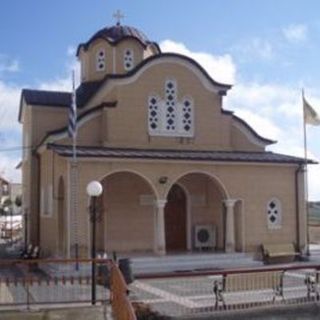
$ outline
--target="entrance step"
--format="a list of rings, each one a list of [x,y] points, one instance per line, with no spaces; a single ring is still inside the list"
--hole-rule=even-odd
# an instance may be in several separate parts
[[[216,269],[248,267],[254,267],[261,266],[263,262],[253,260],[253,256],[245,253],[200,253],[198,254],[183,254],[160,256],[155,256],[133,257],[131,259],[132,269],[134,274],[146,274],[157,273],[189,271]]]

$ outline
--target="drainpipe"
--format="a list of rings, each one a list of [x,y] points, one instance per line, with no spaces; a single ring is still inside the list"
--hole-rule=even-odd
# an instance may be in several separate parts
[[[39,154],[35,151],[34,150],[33,156],[34,156],[36,160],[37,176],[36,190],[37,198],[37,210],[36,208],[37,214],[37,230],[36,239],[37,245],[40,245],[40,209],[41,211],[40,206],[41,196],[40,191],[41,173],[41,162]]]
[[[304,168],[303,170],[304,165],[300,163],[298,167],[295,172],[295,202],[296,220],[296,224],[297,242],[297,247],[298,253],[300,250],[300,219],[299,200],[299,188],[298,177],[300,172],[303,172]]]

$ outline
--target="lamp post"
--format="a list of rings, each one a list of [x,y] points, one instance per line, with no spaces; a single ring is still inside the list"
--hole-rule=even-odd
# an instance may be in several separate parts
[[[86,190],[90,198],[90,205],[89,210],[90,218],[92,225],[92,230],[91,253],[92,264],[91,287],[91,297],[92,305],[96,305],[96,261],[95,263],[96,255],[96,232],[97,210],[97,197],[101,195],[103,190],[103,188],[100,182],[96,181],[91,181],[87,186]]]
[[[5,215],[5,234],[6,238],[8,235],[8,231],[9,229],[8,224],[9,226],[8,219],[9,208],[7,205],[4,209]]]
[[[28,242],[28,210],[29,209],[25,208],[24,213],[24,240],[24,244],[25,250],[27,250]]]

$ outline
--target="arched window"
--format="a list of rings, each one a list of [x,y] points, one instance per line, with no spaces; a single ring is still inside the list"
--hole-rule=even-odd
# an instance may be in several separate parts
[[[268,228],[271,229],[277,229],[281,228],[282,224],[282,211],[281,204],[280,200],[276,198],[271,198],[273,199],[270,199],[267,205],[267,220]]]
[[[105,71],[106,67],[106,57],[105,50],[103,49],[99,49],[96,54],[96,71]]]
[[[151,135],[181,137],[192,137],[194,134],[194,105],[193,98],[189,96],[184,97],[180,102],[178,99],[178,87],[175,79],[169,79],[165,81],[164,88],[164,96],[162,99],[157,95],[151,94],[148,99],[148,127],[150,136]]]
[[[134,54],[132,49],[128,49],[128,48],[124,50],[124,60],[123,58],[124,68],[127,72],[128,71],[132,69],[133,69],[134,65]]]

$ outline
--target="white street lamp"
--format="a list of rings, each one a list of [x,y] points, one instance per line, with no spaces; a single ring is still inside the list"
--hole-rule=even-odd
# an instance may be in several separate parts
[[[87,189],[87,193],[90,197],[90,205],[89,209],[90,219],[92,223],[92,235],[91,248],[92,270],[91,280],[92,282],[91,290],[92,300],[92,305],[96,305],[96,261],[95,263],[96,255],[96,222],[97,218],[96,214],[97,210],[97,206],[96,203],[97,197],[101,195],[103,191],[103,188],[100,182],[96,181],[91,181],[87,186],[86,191]]]
[[[86,191],[87,189],[87,194],[91,197],[97,197],[101,195],[102,194],[103,188],[100,182],[96,181],[91,181],[87,186]]]

